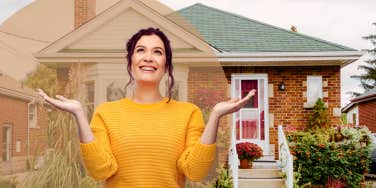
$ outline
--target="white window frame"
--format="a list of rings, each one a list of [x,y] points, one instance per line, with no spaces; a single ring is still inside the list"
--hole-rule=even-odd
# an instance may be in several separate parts
[[[318,75],[314,76],[307,76],[307,82],[306,99],[307,101],[304,106],[310,108],[314,106],[318,98],[324,99],[323,98],[323,81],[322,76],[317,76]],[[320,88],[319,92],[319,96],[313,99],[312,93],[310,92],[311,90],[310,86],[311,87],[312,87],[310,83],[312,83],[314,81],[318,82],[314,84],[319,84],[319,88]]]
[[[28,103],[28,120],[29,128],[38,128],[37,119],[37,103]],[[32,116],[33,118],[31,119],[30,117]],[[34,110],[31,110],[32,109]]]

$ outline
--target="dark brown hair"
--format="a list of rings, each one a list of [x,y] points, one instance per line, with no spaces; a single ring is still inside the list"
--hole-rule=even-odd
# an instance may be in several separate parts
[[[145,35],[155,35],[159,37],[162,41],[164,45],[165,51],[166,60],[165,69],[168,73],[169,78],[168,97],[169,98],[168,103],[171,99],[172,93],[172,89],[174,85],[173,69],[172,58],[172,52],[169,39],[167,37],[164,33],[157,28],[153,28],[151,27],[149,28],[140,30],[131,37],[126,44],[127,54],[126,59],[127,57],[127,71],[129,76],[129,80],[126,86],[127,87],[131,84],[134,79],[131,73],[132,57],[136,44],[141,37]]]

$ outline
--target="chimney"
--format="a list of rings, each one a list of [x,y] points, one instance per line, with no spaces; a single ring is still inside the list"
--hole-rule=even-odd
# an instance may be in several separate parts
[[[94,17],[95,17],[96,13],[96,0],[74,0],[74,27],[77,28],[84,24]]]
[[[290,29],[292,32],[297,32],[297,27],[294,25],[292,25]]]

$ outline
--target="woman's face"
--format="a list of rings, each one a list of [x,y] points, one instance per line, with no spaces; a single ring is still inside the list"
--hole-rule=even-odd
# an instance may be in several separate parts
[[[137,42],[135,46],[133,54],[131,58],[132,63],[131,66],[131,72],[133,76],[136,83],[149,84],[159,84],[162,78],[165,73],[165,69],[166,59],[165,50],[163,42],[157,35],[143,35]]]

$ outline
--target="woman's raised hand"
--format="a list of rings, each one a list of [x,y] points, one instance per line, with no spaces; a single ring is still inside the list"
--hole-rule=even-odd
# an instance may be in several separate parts
[[[94,136],[91,130],[85,115],[84,112],[83,108],[80,102],[76,100],[68,99],[62,96],[58,95],[56,95],[56,99],[50,97],[40,89],[37,89],[38,94],[43,97],[45,101],[46,101],[50,104],[59,109],[65,111],[72,113],[75,117],[78,127],[79,138],[82,143],[88,143],[93,141],[94,140]]]
[[[68,99],[60,95],[56,95],[56,99],[49,97],[43,90],[39,89],[37,89],[37,93],[46,101],[50,104],[59,109],[64,111],[69,112],[75,115],[78,113],[84,111],[80,102],[76,100]]]
[[[230,99],[230,100],[218,103],[213,107],[212,113],[217,116],[220,117],[224,116],[224,115],[232,113],[237,111],[248,103],[251,98],[255,95],[256,91],[255,89],[254,89],[250,91],[247,96],[242,99],[236,98]]]

